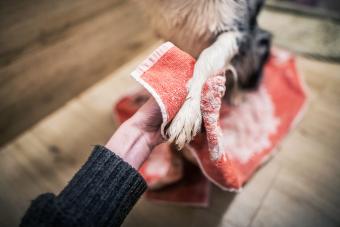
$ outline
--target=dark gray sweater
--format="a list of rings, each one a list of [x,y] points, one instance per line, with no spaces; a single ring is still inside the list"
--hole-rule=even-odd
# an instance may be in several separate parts
[[[102,146],[96,145],[88,160],[58,196],[51,193],[42,194],[33,201],[21,221],[21,226],[54,226],[58,227],[71,226],[120,226],[124,219],[136,202],[146,189],[146,183],[139,173],[127,163],[111,151]]]

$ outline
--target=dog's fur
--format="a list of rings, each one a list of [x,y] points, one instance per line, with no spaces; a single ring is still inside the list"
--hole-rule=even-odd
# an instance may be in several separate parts
[[[181,49],[196,57],[197,61],[194,70],[193,77],[188,86],[188,96],[186,101],[171,123],[167,130],[170,141],[175,141],[180,148],[186,143],[190,141],[201,128],[201,120],[200,99],[202,87],[209,76],[224,70],[231,65],[236,68],[238,79],[237,83],[240,88],[252,88],[256,87],[260,80],[263,66],[268,55],[270,44],[270,34],[258,28],[256,17],[265,0],[139,0],[139,2],[149,18],[153,27],[158,35],[163,39],[171,41]]]

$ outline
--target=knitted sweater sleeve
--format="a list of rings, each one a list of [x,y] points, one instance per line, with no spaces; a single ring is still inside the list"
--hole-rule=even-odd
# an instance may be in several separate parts
[[[57,197],[51,193],[43,194],[34,199],[21,221],[21,226],[56,226],[60,227],[67,226],[120,226],[124,219],[136,202],[146,189],[146,183],[139,173],[132,167],[111,151],[102,146],[96,145],[88,160],[76,174],[69,183]]]

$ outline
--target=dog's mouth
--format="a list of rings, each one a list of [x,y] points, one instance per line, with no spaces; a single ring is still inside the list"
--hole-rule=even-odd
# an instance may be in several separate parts
[[[225,73],[226,81],[226,85],[225,83],[226,88],[224,98],[225,101],[231,105],[234,105],[235,103],[235,99],[234,99],[236,94],[239,93],[239,89],[240,89],[238,81],[239,80],[237,72],[234,66],[232,66],[232,65],[228,67]]]

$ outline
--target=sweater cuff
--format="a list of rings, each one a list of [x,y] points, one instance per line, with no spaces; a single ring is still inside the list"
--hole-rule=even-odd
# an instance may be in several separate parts
[[[139,198],[147,188],[146,183],[140,174],[132,167],[111,151],[104,147],[97,144],[88,160],[76,174],[66,187],[56,199],[57,206],[63,210],[67,210],[69,215],[75,219],[90,220],[96,220],[96,225],[103,226],[120,225],[123,221],[125,217]]]

